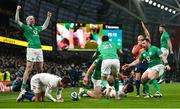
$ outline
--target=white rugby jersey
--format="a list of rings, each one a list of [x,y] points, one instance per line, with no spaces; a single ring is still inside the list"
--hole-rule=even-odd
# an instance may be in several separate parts
[[[123,90],[124,86],[124,85],[119,84],[119,92],[120,96],[125,96],[125,94]],[[116,93],[114,86],[112,86],[111,89],[112,89],[110,93],[110,97],[115,97]]]
[[[62,79],[62,78],[52,74],[46,73],[40,73],[33,76],[36,76],[37,79],[39,79],[39,82],[44,85],[50,87],[48,88],[53,88],[57,87],[58,81]]]
[[[34,74],[33,78],[35,81],[39,81],[42,85],[47,87],[45,91],[45,96],[46,96],[53,101],[56,102],[56,100],[61,98],[62,90],[64,88],[58,88],[57,85],[59,80],[60,82],[62,78],[52,74],[46,73],[40,73],[35,75]],[[58,99],[53,98],[51,94],[52,88],[57,88],[56,97]]]

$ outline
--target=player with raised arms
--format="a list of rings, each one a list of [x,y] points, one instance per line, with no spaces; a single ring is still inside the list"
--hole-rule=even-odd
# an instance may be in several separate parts
[[[27,62],[26,64],[26,68],[23,77],[23,82],[21,88],[23,90],[25,90],[26,86],[26,83],[29,76],[30,71],[31,72],[34,65],[35,63],[35,66],[38,72],[42,72],[43,70],[43,53],[41,45],[39,33],[47,28],[49,24],[52,13],[48,11],[46,20],[42,26],[35,26],[35,21],[34,16],[28,16],[26,19],[26,24],[22,23],[20,20],[19,15],[21,7],[22,6],[18,5],[16,10],[15,21],[21,29],[28,42],[27,52],[26,57]]]

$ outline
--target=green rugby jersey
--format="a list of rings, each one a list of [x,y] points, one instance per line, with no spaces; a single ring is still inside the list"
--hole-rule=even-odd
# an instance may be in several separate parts
[[[23,33],[26,38],[28,42],[28,47],[31,48],[41,48],[41,45],[39,33],[43,30],[42,27],[43,26],[31,26],[23,24],[22,24],[21,28],[23,32]]]
[[[101,69],[102,59],[100,58],[98,58],[92,63],[96,65],[96,66],[93,72],[92,77],[92,78],[96,80],[100,80],[101,78]]]
[[[139,58],[140,63],[141,62],[145,59],[147,61],[149,69],[150,68],[154,66],[159,64],[163,64],[162,60],[160,58],[160,54],[161,56],[162,52],[158,47],[154,46],[149,46],[151,47],[147,50],[144,50],[141,54]]]
[[[108,41],[104,41],[106,42],[102,42],[102,43],[98,48],[96,52],[98,53],[96,54],[100,53],[102,56],[102,58],[103,60],[108,59],[119,59],[119,58],[117,53],[118,49],[115,44]]]
[[[161,36],[160,41],[161,49],[162,47],[165,48],[169,49],[169,45],[168,45],[167,41],[171,39],[170,38],[169,34],[165,31],[166,32],[163,32]]]

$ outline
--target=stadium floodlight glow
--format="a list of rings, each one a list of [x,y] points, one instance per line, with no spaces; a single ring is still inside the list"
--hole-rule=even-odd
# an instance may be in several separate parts
[[[170,14],[172,11],[172,9],[169,9]]]
[[[150,6],[153,2],[154,1],[150,0],[149,2]]]
[[[146,3],[150,2],[148,1],[150,0],[145,0]]]
[[[172,11],[173,14],[177,14],[176,13],[175,9],[174,11]]]
[[[158,4],[155,2],[154,1],[153,6],[156,6]]]
[[[161,9],[164,9],[164,5],[163,6],[162,4]]]
[[[166,12],[168,9],[168,7],[163,8],[165,9]]]
[[[155,2],[153,0],[141,0],[141,1],[143,1],[147,3],[150,5],[156,6],[162,10],[164,10],[168,12],[175,14],[177,13],[176,10],[170,9],[168,6],[165,6],[165,5]],[[140,0],[139,0],[140,1]]]
[[[159,4],[157,6],[159,9],[161,5]]]

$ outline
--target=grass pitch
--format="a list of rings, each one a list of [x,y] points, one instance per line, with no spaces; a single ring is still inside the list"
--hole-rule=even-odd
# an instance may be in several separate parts
[[[64,90],[63,91],[63,96],[65,100],[65,102],[63,103],[56,103],[48,101],[42,103],[38,102],[33,102],[25,101],[22,103],[16,103],[16,101],[15,101],[18,94],[17,92],[8,92],[0,93],[0,108],[180,108],[180,84],[162,84],[160,85],[163,96],[162,98],[156,98],[144,99],[142,96],[138,98],[135,97],[136,94],[135,91],[132,93],[128,95],[129,96],[121,99],[122,100],[109,99],[103,98],[99,99],[95,99],[87,97],[82,98],[78,101],[72,101],[70,95],[70,93],[74,91],[78,91],[78,89],[74,89],[68,88]]]

